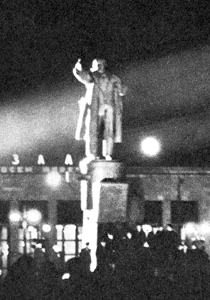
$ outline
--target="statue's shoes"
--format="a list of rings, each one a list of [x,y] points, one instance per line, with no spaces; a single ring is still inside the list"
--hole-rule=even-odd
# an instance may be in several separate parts
[[[105,155],[107,156],[105,157],[107,161],[111,161],[112,159],[113,158],[109,155]]]
[[[81,173],[83,174],[87,174],[88,170],[86,159],[84,159],[80,161],[79,164],[79,168]]]
[[[92,154],[88,155],[85,159],[87,164],[88,164],[92,161],[95,160],[95,156]]]
[[[95,159],[94,155],[91,154],[89,155],[83,159],[79,162],[79,167],[82,174],[87,174],[88,170],[88,164]]]

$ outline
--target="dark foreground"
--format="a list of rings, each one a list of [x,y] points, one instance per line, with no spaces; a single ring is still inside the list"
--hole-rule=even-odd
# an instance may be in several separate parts
[[[37,250],[34,257],[24,256],[20,257],[16,263],[12,265],[5,279],[1,282],[0,299],[23,300],[45,300],[86,299],[97,299],[112,300],[116,299],[163,300],[210,300],[210,262],[208,257],[204,250],[196,247],[190,247],[184,251],[183,247],[177,247],[177,240],[172,241],[167,233],[163,239],[163,234],[157,240],[146,237],[150,243],[150,246],[139,236],[135,238],[128,235],[120,240],[112,237],[102,241],[97,250],[98,264],[96,269],[92,274],[88,269],[90,261],[88,248],[80,257],[71,259],[66,263],[64,268],[60,269],[52,260],[47,259],[41,249]],[[69,279],[62,279],[63,273],[70,273]]]

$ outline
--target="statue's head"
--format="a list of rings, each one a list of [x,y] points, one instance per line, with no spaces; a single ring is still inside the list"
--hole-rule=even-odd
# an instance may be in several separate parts
[[[92,63],[91,72],[92,72],[99,71],[97,72],[103,73],[107,65],[107,64],[106,60],[102,59],[94,59]]]

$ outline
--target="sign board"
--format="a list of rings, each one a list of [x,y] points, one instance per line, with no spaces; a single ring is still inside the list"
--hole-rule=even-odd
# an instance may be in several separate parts
[[[53,167],[47,166],[23,166],[17,165],[19,166],[0,166],[0,174],[21,174],[28,173],[26,174],[39,173],[44,173],[55,172],[62,173],[69,172],[71,173],[77,171],[78,168],[77,167],[67,166],[51,166]]]

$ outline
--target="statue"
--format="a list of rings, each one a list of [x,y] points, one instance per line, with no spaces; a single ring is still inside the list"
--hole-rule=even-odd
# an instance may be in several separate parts
[[[122,98],[120,98],[126,94],[127,87],[122,86],[121,81],[118,77],[106,71],[106,61],[102,59],[94,59],[92,63],[92,67],[89,71],[83,70],[80,58],[73,69],[73,74],[79,81],[85,85],[86,89],[86,95],[79,100],[80,113],[76,133],[76,139],[84,138],[86,147],[85,151],[88,163],[96,158],[100,158],[101,154],[105,157],[106,160],[111,160],[113,155],[114,143],[122,143],[122,110],[123,112]],[[83,132],[84,136],[82,137]]]

